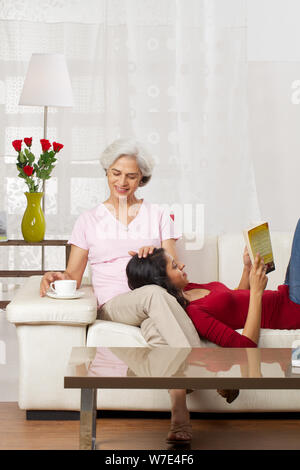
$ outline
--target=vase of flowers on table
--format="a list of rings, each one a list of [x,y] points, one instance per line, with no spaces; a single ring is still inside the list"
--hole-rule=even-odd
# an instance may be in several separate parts
[[[24,193],[27,199],[27,206],[22,221],[21,227],[24,240],[28,242],[38,242],[44,239],[46,225],[44,215],[41,206],[41,202],[43,195],[42,189],[43,181],[50,179],[52,171],[57,160],[56,156],[59,151],[63,148],[62,144],[55,142],[51,143],[46,139],[41,139],[42,152],[38,161],[36,163],[35,155],[31,152],[32,138],[24,138],[25,147],[22,151],[22,146],[23,140],[15,140],[11,143],[18,154],[16,165],[19,172],[18,176],[24,180],[28,187],[28,192]]]

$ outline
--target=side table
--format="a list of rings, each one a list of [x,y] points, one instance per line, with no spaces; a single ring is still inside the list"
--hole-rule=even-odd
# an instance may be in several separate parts
[[[67,266],[71,248],[71,245],[67,245],[67,240],[44,240],[40,242],[27,242],[24,240],[9,240],[0,243],[0,247],[7,246],[41,246],[42,251],[41,270],[0,270],[0,278],[13,277],[27,277],[37,275],[43,275],[47,272],[44,268],[44,248],[47,246],[65,246],[66,255],[65,260],[65,266]],[[4,309],[11,300],[0,301],[0,309]]]

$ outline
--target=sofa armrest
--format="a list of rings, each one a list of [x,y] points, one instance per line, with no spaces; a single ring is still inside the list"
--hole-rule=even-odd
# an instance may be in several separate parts
[[[79,289],[85,293],[81,298],[69,300],[54,299],[47,296],[40,298],[39,290],[40,286],[41,276],[30,276],[17,293],[13,299],[6,307],[6,315],[9,322],[16,324],[52,324],[87,325],[95,321],[97,313],[97,300],[95,295],[91,286],[84,286]]]
[[[101,320],[97,320],[88,328],[87,341],[87,346],[102,347],[147,347],[149,346],[143,337],[139,327],[129,325],[111,321]]]

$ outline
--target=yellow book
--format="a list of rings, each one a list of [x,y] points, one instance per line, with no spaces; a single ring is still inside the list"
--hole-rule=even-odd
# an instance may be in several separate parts
[[[258,225],[253,226],[243,231],[244,236],[247,247],[252,264],[253,264],[257,253],[263,258],[264,262],[267,267],[266,274],[275,270],[275,266],[271,241],[269,226],[267,222],[265,222]]]

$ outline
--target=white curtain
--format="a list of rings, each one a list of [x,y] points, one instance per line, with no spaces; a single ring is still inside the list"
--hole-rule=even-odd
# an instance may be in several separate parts
[[[49,108],[48,138],[63,143],[64,147],[52,177],[46,186],[46,238],[68,238],[75,220],[80,213],[96,205],[108,196],[106,182],[98,161],[101,151],[116,138],[132,136],[145,143],[157,162],[151,183],[139,191],[139,196],[161,204],[204,205],[205,235],[243,229],[249,222],[260,218],[252,164],[248,151],[247,65],[246,56],[246,0],[108,0],[26,0],[22,2],[1,0],[0,7],[0,208],[8,212],[8,238],[22,238],[20,227],[25,206],[24,181],[18,178],[15,164],[16,154],[11,145],[12,140],[33,136],[33,150],[38,154],[43,131],[43,108],[17,106],[31,53],[64,53],[72,81],[75,105],[72,109]],[[28,247],[10,254],[1,247],[2,264],[10,268],[38,268],[40,253]],[[63,269],[60,264],[61,254],[58,249],[49,250],[46,254],[46,269]]]

